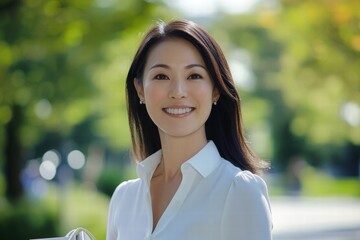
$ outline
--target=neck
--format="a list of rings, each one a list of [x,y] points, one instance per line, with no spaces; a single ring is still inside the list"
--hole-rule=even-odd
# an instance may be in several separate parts
[[[205,134],[198,136],[176,137],[169,136],[164,134],[160,133],[160,137],[162,149],[162,159],[157,170],[157,175],[163,174],[165,180],[167,181],[173,179],[178,176],[181,172],[181,165],[186,161],[192,157],[198,152],[207,144],[207,140]]]

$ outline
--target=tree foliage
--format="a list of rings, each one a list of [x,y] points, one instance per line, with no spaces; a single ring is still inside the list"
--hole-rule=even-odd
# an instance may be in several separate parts
[[[37,158],[47,150],[53,148],[60,149],[69,144],[85,151],[91,142],[97,142],[114,149],[129,148],[130,140],[124,99],[124,82],[126,71],[135,51],[135,46],[140,39],[140,34],[152,21],[169,16],[170,12],[164,10],[161,4],[139,0],[133,1],[108,1],[27,0],[23,1],[7,1],[0,3],[1,16],[0,21],[0,96],[0,148],[4,150],[0,159],[3,159],[9,198],[18,198],[21,194],[20,173],[24,159]]]
[[[285,50],[280,59],[281,71],[276,77],[277,85],[284,89],[284,95],[288,104],[297,112],[291,123],[291,130],[295,135],[306,137],[313,144],[326,144],[330,143],[341,144],[348,142],[360,145],[360,123],[355,114],[344,112],[348,103],[356,104],[359,110],[360,96],[360,83],[359,79],[360,69],[360,3],[355,1],[324,1],[285,1],[283,6],[287,10],[282,12],[276,20],[281,27],[274,27],[273,31],[277,38],[284,43]]]
[[[242,61],[252,69],[257,87],[251,91],[239,88],[245,97],[244,108],[255,97],[265,101],[266,111],[262,119],[254,119],[250,124],[264,121],[270,126],[272,147],[274,163],[284,168],[297,156],[305,156],[311,162],[318,165],[324,163],[333,161],[342,162],[350,161],[352,168],[356,167],[358,157],[356,153],[360,143],[360,67],[360,24],[360,3],[356,1],[310,1],[283,0],[280,9],[260,9],[255,15],[225,16],[214,27],[221,38],[227,39],[230,43],[228,52],[233,53],[235,48],[247,52],[251,57]],[[340,156],[349,145],[352,153]],[[251,110],[245,110],[243,115],[251,114]]]
[[[3,166],[9,199],[18,198],[21,194],[20,172],[26,159],[41,157],[46,150],[54,148],[65,153],[70,148],[79,148],[86,152],[89,144],[103,144],[112,150],[127,149],[130,145],[125,102],[125,76],[143,32],[158,19],[169,20],[178,16],[159,1],[126,0],[122,1],[102,0],[71,1],[67,0],[25,0],[21,1],[1,1],[0,10],[0,162]],[[333,161],[342,162],[351,161],[353,166],[358,156],[360,141],[360,67],[360,2],[350,0],[332,1],[328,0],[282,0],[280,9],[268,10],[259,5],[259,10],[256,14],[239,16],[220,14],[205,24],[225,50],[241,93],[246,130],[255,149],[263,158],[274,159],[275,164],[285,168],[294,156],[304,156],[317,164]]]

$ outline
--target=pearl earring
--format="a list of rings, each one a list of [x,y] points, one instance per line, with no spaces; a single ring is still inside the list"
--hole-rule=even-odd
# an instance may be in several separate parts
[[[216,105],[217,105],[217,101],[214,101],[213,104]]]
[[[144,103],[141,99],[139,102],[140,104],[144,104]]]

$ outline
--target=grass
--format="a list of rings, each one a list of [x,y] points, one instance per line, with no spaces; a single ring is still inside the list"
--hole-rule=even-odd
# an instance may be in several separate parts
[[[337,178],[326,173],[320,170],[308,166],[303,169],[301,181],[301,190],[297,195],[308,197],[345,197],[360,198],[360,179],[355,177]],[[272,196],[281,196],[289,194],[293,194],[288,191],[286,187],[289,183],[289,177],[285,177],[285,175],[281,175],[277,176],[268,176],[269,194]]]
[[[87,229],[98,239],[105,239],[106,235],[106,230],[108,210],[109,201],[108,197],[95,191],[81,185],[73,186],[61,194],[64,194],[61,199],[60,209],[61,214],[60,218],[62,229],[65,233],[77,227],[83,227]]]
[[[307,168],[304,173],[303,179],[302,180],[303,184],[303,188],[302,192],[304,196],[327,197],[333,196],[350,197],[360,197],[360,179],[347,177],[348,178],[336,178],[329,175],[323,172],[319,172],[312,168]]]

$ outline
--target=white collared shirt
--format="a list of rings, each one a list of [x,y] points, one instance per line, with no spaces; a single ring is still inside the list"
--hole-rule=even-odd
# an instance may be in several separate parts
[[[210,141],[203,149],[181,166],[181,171],[183,176],[181,184],[158,222],[153,232],[152,206],[150,192],[150,182],[152,175],[160,161],[162,155],[161,150],[153,154],[137,165],[137,171],[139,178],[121,183],[116,189],[111,199],[108,218],[107,240],[141,240],[145,239],[168,240],[270,240],[272,227],[270,204],[266,184],[260,177],[247,171],[242,171],[221,157],[214,143]]]

